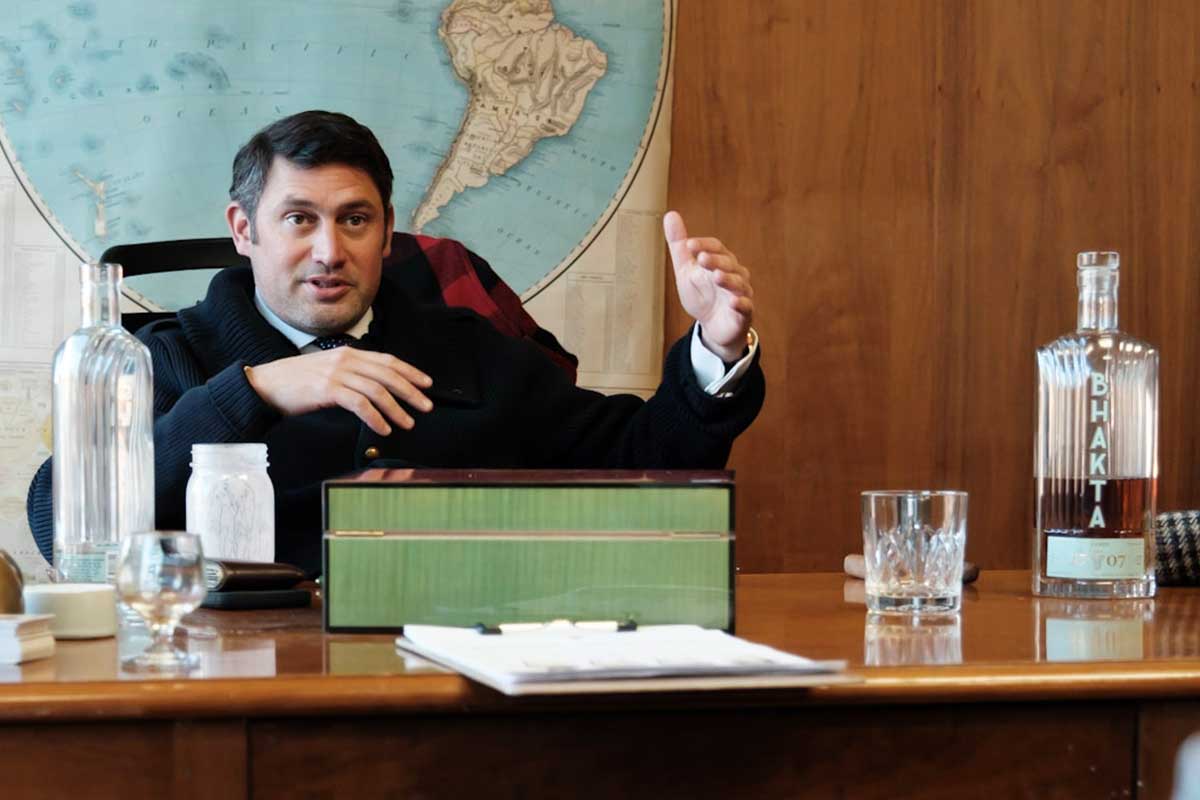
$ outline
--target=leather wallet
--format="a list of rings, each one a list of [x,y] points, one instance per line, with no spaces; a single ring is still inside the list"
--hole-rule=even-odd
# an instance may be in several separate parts
[[[202,604],[203,608],[223,610],[241,610],[295,608],[309,607],[312,602],[312,594],[305,589],[275,589],[270,590],[236,591],[211,591],[207,593]]]
[[[206,560],[204,566],[205,584],[208,591],[243,591],[287,589],[306,579],[304,571],[293,565],[281,563],[253,562],[223,560]]]

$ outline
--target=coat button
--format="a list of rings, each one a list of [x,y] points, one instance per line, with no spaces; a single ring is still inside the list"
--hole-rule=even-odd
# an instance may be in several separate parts
[[[379,452],[378,448],[372,446],[367,448],[364,453],[365,458],[370,459],[375,459],[379,457]]]

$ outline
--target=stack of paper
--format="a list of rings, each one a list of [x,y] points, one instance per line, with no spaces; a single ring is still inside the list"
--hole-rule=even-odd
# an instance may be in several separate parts
[[[646,626],[633,631],[593,631],[569,625],[552,624],[533,630],[502,634],[480,633],[476,629],[406,625],[396,647],[420,655],[510,695],[784,687],[853,681],[841,673],[846,662],[818,662],[731,636],[723,632],[690,625]]]
[[[0,614],[0,664],[16,664],[52,656],[55,650],[55,641],[50,626],[55,616],[48,614]]]

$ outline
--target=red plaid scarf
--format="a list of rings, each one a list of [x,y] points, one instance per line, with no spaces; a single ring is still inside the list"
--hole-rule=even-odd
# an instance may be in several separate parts
[[[431,274],[436,281],[442,303],[450,306],[471,308],[485,318],[504,335],[530,340],[565,372],[572,382],[576,381],[578,358],[563,348],[553,335],[541,328],[522,306],[520,299],[486,262],[455,240],[396,232],[393,237],[392,251],[385,263],[409,290],[420,298],[428,300],[433,291],[433,286],[413,287],[406,278]],[[424,265],[424,270],[413,269]]]

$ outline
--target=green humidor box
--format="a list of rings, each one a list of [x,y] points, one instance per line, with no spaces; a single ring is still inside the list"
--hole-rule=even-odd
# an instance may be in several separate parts
[[[553,619],[635,621],[639,624],[688,623],[733,630],[733,542],[734,482],[729,472],[517,471],[370,470],[350,478],[325,482],[324,624],[327,631],[397,631],[405,624],[465,625],[547,621]]]

